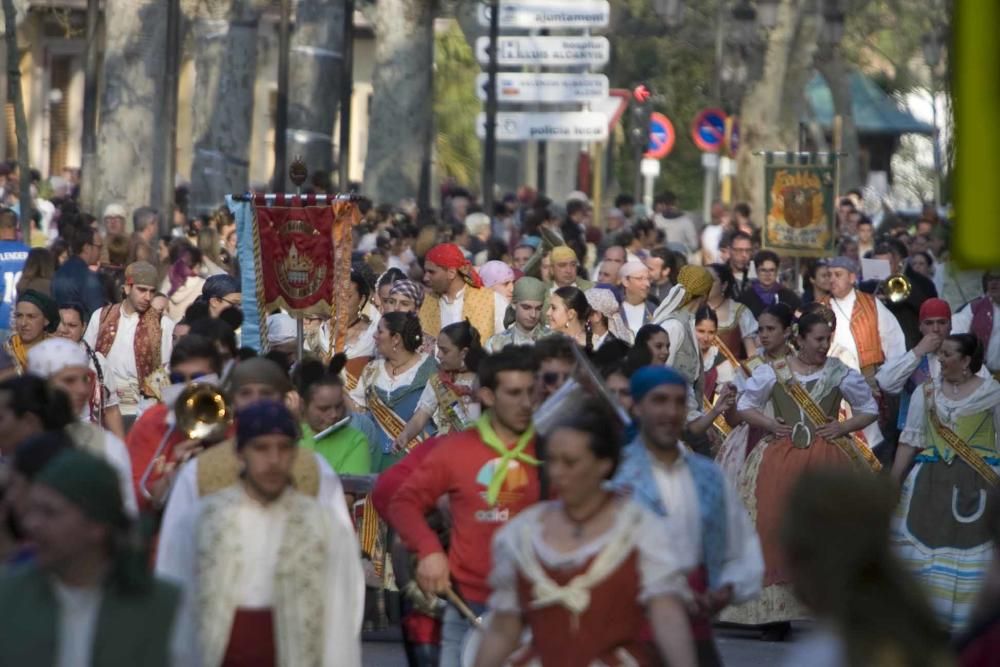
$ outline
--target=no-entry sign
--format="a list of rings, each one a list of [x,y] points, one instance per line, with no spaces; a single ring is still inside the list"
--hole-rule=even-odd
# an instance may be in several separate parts
[[[673,149],[676,139],[676,134],[672,122],[664,115],[660,113],[654,112],[650,114],[650,123],[649,142],[647,150],[643,157],[650,159],[661,159],[667,156]]]
[[[715,153],[719,151],[724,141],[727,115],[722,109],[714,108],[709,108],[703,110],[696,115],[691,127],[692,139],[697,147],[702,151]]]

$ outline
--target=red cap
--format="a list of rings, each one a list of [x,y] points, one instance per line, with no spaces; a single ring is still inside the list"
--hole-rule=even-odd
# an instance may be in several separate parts
[[[938,298],[931,298],[922,303],[919,313],[919,319],[922,323],[925,319],[938,318],[951,319],[952,315],[951,308],[947,302]]]

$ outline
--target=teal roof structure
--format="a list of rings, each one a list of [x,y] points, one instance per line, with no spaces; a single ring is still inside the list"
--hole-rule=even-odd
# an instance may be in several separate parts
[[[873,81],[857,70],[849,73],[854,119],[859,133],[864,134],[899,135],[909,133],[933,135],[933,126],[919,120],[906,110],[902,108]],[[806,86],[806,99],[813,112],[813,118],[825,129],[833,128],[834,106],[831,92],[824,78],[817,72]]]

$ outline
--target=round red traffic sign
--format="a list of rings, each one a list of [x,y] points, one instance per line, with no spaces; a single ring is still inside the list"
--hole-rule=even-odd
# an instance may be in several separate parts
[[[672,122],[664,115],[654,111],[650,116],[649,144],[644,157],[651,159],[661,159],[667,156],[673,149],[676,139],[676,134]]]
[[[718,152],[723,144],[727,114],[720,108],[709,108],[703,110],[696,115],[691,127],[692,138],[696,146],[704,152]]]

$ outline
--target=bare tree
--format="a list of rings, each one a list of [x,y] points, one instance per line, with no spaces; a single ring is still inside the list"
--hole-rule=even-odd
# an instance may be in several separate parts
[[[162,117],[161,93],[163,84],[166,41],[166,4],[161,0],[105,0],[106,38],[103,74],[104,86],[100,110],[97,148],[98,156],[96,167],[96,194],[92,201],[101,206],[109,202],[123,202],[132,209],[149,203],[154,179],[162,178],[163,165],[155,156],[156,138],[168,121]]]
[[[777,25],[770,31],[766,47],[763,75],[759,80],[751,84],[742,104],[740,123],[742,147],[738,156],[737,196],[751,203],[756,222],[761,224],[764,213],[764,197],[760,158],[752,154],[758,150],[794,150],[797,144],[797,129],[804,103],[803,90],[813,71],[813,58],[816,48],[820,18],[810,10],[814,4],[809,0],[782,0],[779,8]]]
[[[219,206],[227,194],[247,190],[249,183],[249,149],[252,128],[257,62],[256,57],[260,0],[201,0],[194,9],[195,68],[194,149],[191,189],[191,214],[206,213]]]
[[[403,198],[419,196],[422,180],[428,178],[433,120],[432,96],[434,39],[434,2],[430,0],[379,0],[374,11],[374,25],[376,40],[372,109],[364,181],[365,192],[378,202],[395,202]]]

